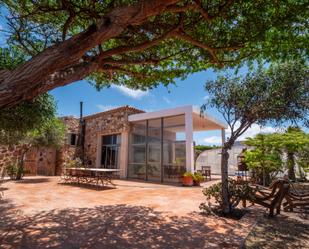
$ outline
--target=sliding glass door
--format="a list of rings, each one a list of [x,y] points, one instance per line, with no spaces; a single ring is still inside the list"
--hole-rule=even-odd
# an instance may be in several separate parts
[[[170,117],[147,120],[132,123],[129,144],[129,154],[128,177],[152,181],[160,181],[173,182],[178,181],[180,176],[185,171],[186,153],[184,130],[185,130],[184,115],[179,115]]]
[[[152,181],[161,181],[161,119],[154,119],[148,121],[147,152],[147,167],[146,165],[147,178],[145,179]]]

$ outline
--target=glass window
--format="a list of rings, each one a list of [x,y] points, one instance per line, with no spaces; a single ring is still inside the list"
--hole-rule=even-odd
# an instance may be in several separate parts
[[[186,160],[186,155],[185,132],[185,115],[180,115],[176,116],[168,117],[163,119],[163,175],[164,181],[178,181],[180,176],[185,172]]]
[[[112,135],[108,135],[102,136],[102,141],[101,160],[101,167],[110,169],[119,168],[119,161],[120,155],[119,150],[121,142],[121,134],[114,134]]]
[[[147,124],[146,120],[141,122],[136,122],[131,124],[131,131],[129,141],[129,158],[128,173],[128,177],[132,178],[145,179],[146,175],[146,130]]]

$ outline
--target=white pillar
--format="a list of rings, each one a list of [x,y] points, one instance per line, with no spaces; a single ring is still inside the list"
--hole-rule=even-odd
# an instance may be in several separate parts
[[[194,171],[194,157],[193,138],[193,124],[192,111],[189,111],[185,113],[185,125],[186,143],[186,170],[193,173]]]
[[[121,144],[119,154],[120,152],[119,170],[120,168],[120,178],[126,178],[127,176],[128,159],[129,141],[129,133],[130,132],[126,131],[121,134]]]

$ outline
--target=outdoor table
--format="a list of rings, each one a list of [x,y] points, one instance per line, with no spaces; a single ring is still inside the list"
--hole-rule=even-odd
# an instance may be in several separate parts
[[[114,173],[120,172],[120,169],[115,169],[95,168],[65,168],[65,181],[71,181],[79,183],[95,183],[96,186],[102,185],[103,186],[109,184],[110,184],[114,186],[116,185],[112,183],[112,177]]]

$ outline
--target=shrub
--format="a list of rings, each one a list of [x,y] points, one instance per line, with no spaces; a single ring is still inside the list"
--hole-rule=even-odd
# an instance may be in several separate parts
[[[183,175],[183,177],[192,177],[190,178],[194,179],[194,175],[190,172],[185,172]]]
[[[6,167],[6,171],[10,178],[10,179],[15,180],[16,180],[17,176],[18,175],[19,175],[23,176],[26,172],[26,170],[25,170],[17,165],[18,164],[11,164]]]
[[[207,203],[204,203],[200,204],[200,209],[205,213],[221,213],[223,210],[222,187],[222,186],[221,182],[213,185],[204,189],[203,188],[203,193],[206,197]],[[238,184],[236,180],[229,178],[228,180],[229,196],[228,195],[229,202],[229,206],[230,210],[234,209],[239,203],[242,199],[246,199],[247,198],[252,194],[252,190],[248,185],[247,183]],[[213,208],[210,201],[213,198],[216,204]]]
[[[196,172],[193,174],[193,178],[194,182],[200,183],[201,182],[205,179],[204,178],[202,174],[198,172]]]
[[[66,167],[71,168],[79,168],[83,167],[83,164],[81,159],[80,158],[76,158],[72,160],[71,160],[66,163]]]

